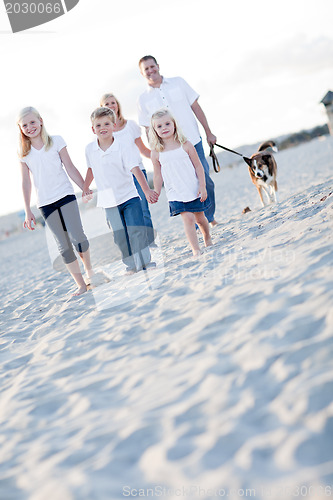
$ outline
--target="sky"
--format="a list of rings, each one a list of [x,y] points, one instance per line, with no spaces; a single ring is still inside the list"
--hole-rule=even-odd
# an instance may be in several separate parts
[[[21,108],[31,105],[38,109],[50,134],[63,135],[73,162],[84,177],[86,170],[84,152],[86,144],[94,139],[89,118],[90,114],[99,104],[99,97],[106,92],[113,92],[119,100],[126,118],[137,120],[136,101],[147,86],[139,71],[138,61],[143,55],[153,54],[159,62],[161,74],[167,77],[182,76],[200,95],[199,101],[207,117],[211,129],[221,144],[231,148],[310,128],[327,122],[324,106],[320,102],[328,90],[333,90],[333,0],[205,0],[170,0],[166,2],[153,0],[80,0],[77,6],[63,16],[39,27],[12,35],[3,2],[0,6],[1,114],[0,120],[1,166],[3,194],[0,198],[0,215],[23,209],[19,162],[17,158],[17,129],[16,118]],[[145,160],[146,169],[152,169],[149,160]],[[32,204],[36,201],[33,193]]]

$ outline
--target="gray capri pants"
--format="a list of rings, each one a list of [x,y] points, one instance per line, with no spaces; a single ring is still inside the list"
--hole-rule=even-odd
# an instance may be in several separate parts
[[[76,256],[73,250],[72,243],[79,253],[87,251],[89,247],[89,243],[83,229],[77,202],[75,195],[68,195],[51,204],[39,207],[43,217],[47,225],[53,234],[59,250],[65,264],[70,264],[76,260]]]

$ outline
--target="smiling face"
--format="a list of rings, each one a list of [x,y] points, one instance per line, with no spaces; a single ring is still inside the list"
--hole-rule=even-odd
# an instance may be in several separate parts
[[[103,102],[103,106],[108,108],[114,111],[115,115],[118,116],[118,104],[116,99],[114,98],[116,97],[107,97]]]
[[[152,86],[159,86],[162,82],[162,78],[159,71],[159,65],[155,63],[154,59],[149,59],[141,62],[140,67],[141,74],[146,78],[149,85]]]
[[[173,121],[169,115],[165,115],[165,116],[159,118],[155,118],[154,121],[154,128],[158,136],[164,141],[167,139],[174,138],[175,126]]]
[[[30,112],[21,119],[19,123],[20,128],[23,134],[27,137],[31,139],[35,139],[36,138],[41,134],[42,126],[42,119],[37,117],[34,113]]]
[[[109,116],[101,116],[101,117],[94,119],[92,127],[93,132],[96,134],[99,140],[105,141],[113,138],[113,136],[114,124]]]

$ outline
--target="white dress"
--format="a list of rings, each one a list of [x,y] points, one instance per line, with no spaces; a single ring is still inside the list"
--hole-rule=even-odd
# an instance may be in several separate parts
[[[181,145],[179,148],[162,152],[159,153],[159,161],[161,165],[161,172],[165,188],[168,201],[174,201],[189,202],[198,198],[199,182],[193,165],[189,156]]]

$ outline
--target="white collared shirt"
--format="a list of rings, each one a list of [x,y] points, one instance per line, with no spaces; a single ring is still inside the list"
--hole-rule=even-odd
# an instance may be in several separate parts
[[[159,88],[149,86],[143,94],[139,97],[138,104],[138,108],[139,124],[145,127],[149,127],[152,114],[162,108],[169,108],[171,113],[175,118],[183,133],[190,142],[195,145],[200,142],[201,139],[197,121],[191,107],[194,102],[199,98],[199,94],[192,89],[184,79],[180,77],[168,78],[163,78],[162,82]]]
[[[136,156],[127,148],[123,147],[120,141],[115,138],[111,146],[105,151],[101,150],[97,139],[86,146],[86,159],[88,168],[92,169],[98,192],[97,195],[97,206],[105,208],[113,207],[125,202],[134,197],[139,196],[134,184],[133,176],[131,170],[138,165]]]

